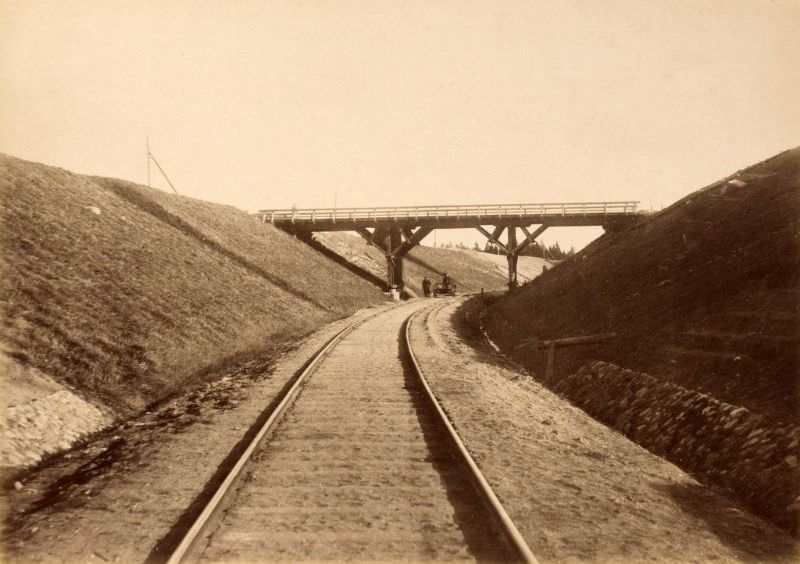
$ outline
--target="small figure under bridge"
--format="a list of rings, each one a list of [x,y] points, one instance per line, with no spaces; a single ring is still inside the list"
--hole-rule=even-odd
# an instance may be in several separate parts
[[[456,285],[449,276],[447,272],[444,271],[441,282],[432,287],[431,281],[426,275],[422,281],[422,286],[424,297],[456,296]]]
[[[504,252],[508,262],[508,286],[511,291],[517,286],[517,262],[519,254],[549,227],[572,226],[600,226],[607,230],[617,230],[636,223],[641,217],[637,201],[593,202],[479,205],[457,206],[377,207],[261,210],[255,214],[259,218],[301,238],[310,238],[314,232],[335,231],[355,231],[371,245],[381,250],[387,261],[387,289],[404,289],[403,260],[410,250],[435,229],[475,228]],[[506,243],[499,240],[505,231]],[[524,238],[518,241],[518,228]],[[534,225],[539,225],[534,231],[528,230]]]

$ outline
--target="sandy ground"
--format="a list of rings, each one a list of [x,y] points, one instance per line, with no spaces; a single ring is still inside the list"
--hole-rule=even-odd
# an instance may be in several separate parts
[[[473,349],[460,340],[452,323],[458,300],[451,300],[428,315],[419,316],[412,327],[413,346],[435,392],[504,505],[537,556],[541,561],[634,561],[791,560],[798,555],[790,538],[783,532],[699,484],[687,474],[597,422],[491,354]]]

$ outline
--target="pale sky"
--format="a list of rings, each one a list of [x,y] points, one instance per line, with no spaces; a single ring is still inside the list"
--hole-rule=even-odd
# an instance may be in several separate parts
[[[181,194],[252,210],[279,207],[349,206],[633,200],[657,209],[710,182],[800,142],[800,0],[623,0],[507,2],[432,1],[416,2],[227,1],[179,0],[170,1],[6,0],[0,6],[0,152],[84,173],[146,182],[145,138]],[[582,246],[588,236],[570,229],[546,232],[544,239]],[[166,183],[154,173],[152,185],[166,189]],[[482,240],[476,233],[461,240]]]

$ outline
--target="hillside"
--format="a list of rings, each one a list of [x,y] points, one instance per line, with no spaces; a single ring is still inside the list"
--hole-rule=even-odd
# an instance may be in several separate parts
[[[481,252],[462,249],[450,249],[416,246],[407,255],[404,262],[404,275],[407,288],[417,295],[422,295],[421,280],[426,276],[435,282],[440,279],[445,271],[457,283],[459,293],[479,292],[482,288],[486,291],[504,290],[507,286],[507,265],[505,257]],[[356,266],[383,280],[386,275],[386,260],[380,250],[369,245],[360,237],[348,233],[332,232],[315,234],[315,238],[321,243]],[[540,258],[520,256],[518,266],[518,275],[521,282],[532,279],[542,273],[542,267],[551,263]]]
[[[545,268],[552,268],[555,263],[549,260],[537,257],[521,255],[518,258],[517,270],[519,283],[522,284],[530,281],[542,274]],[[505,281],[507,277],[507,260],[505,255],[488,253],[471,249],[453,249],[456,251],[490,264],[502,275]]]
[[[204,369],[232,357],[257,351],[268,352],[334,319],[385,299],[379,290],[288,235],[233,208],[164,193],[123,181],[89,177],[7,156],[0,156],[0,196],[2,200],[2,331],[2,353],[24,367],[30,367],[118,416],[136,411],[185,384]]]
[[[492,338],[507,352],[543,378],[545,358],[531,346],[531,340],[617,332],[619,337],[602,345],[563,348],[557,353],[556,382],[594,358],[632,369],[641,370],[683,387],[709,393],[717,399],[790,421],[800,413],[800,393],[798,389],[798,350],[800,343],[800,149],[792,149],[687,196],[641,224],[620,233],[608,233],[569,260],[496,303],[490,310],[486,325]]]

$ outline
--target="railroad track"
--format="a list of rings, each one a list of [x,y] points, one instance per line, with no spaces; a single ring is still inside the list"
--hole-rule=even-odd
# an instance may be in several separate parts
[[[449,560],[536,561],[437,403],[409,346],[408,331],[414,313],[424,307],[420,302],[402,305],[352,324],[335,336],[310,362],[285,395],[171,555],[168,562],[312,560]]]

